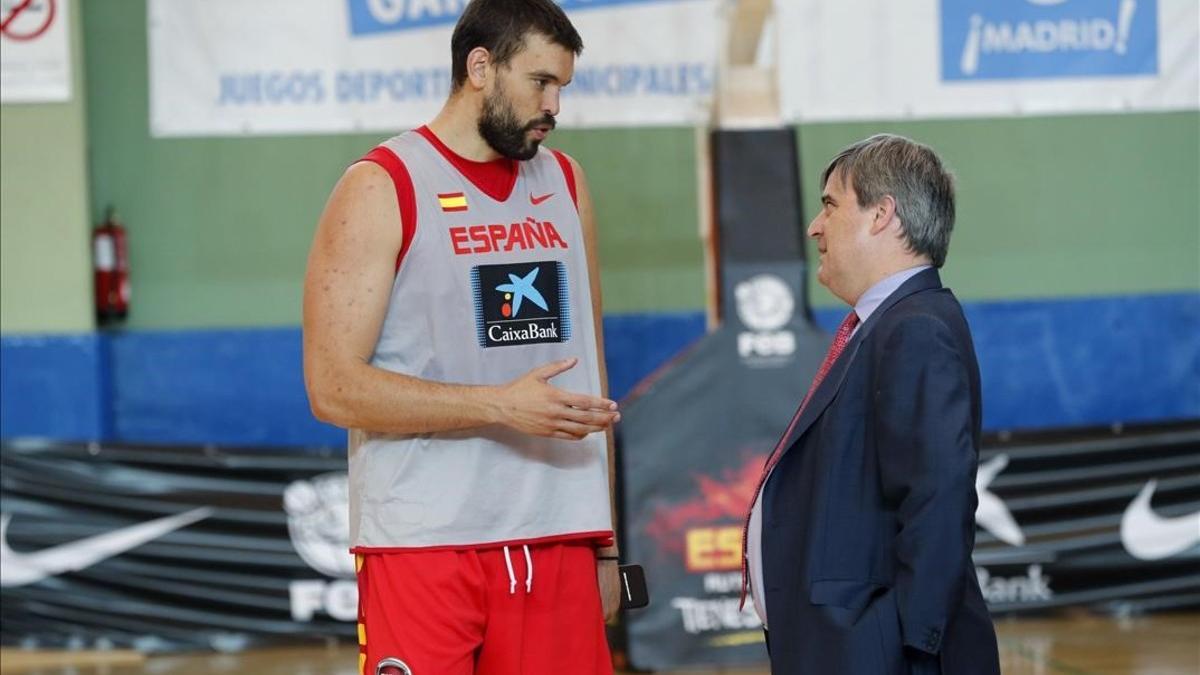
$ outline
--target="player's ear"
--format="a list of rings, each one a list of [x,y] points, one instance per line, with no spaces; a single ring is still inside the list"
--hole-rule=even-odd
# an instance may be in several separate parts
[[[474,88],[481,90],[485,88],[489,75],[489,67],[492,62],[490,53],[486,48],[480,47],[476,47],[469,52],[466,59],[466,65],[467,79]]]

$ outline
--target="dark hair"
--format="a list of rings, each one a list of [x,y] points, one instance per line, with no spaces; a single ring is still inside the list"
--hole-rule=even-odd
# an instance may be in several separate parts
[[[936,153],[929,147],[897,135],[879,134],[858,142],[846,148],[831,161],[822,174],[821,183],[823,189],[834,170],[840,170],[839,177],[844,186],[849,180],[861,208],[873,207],[887,194],[894,198],[904,237],[909,250],[929,257],[934,267],[940,268],[944,264],[955,217],[954,180]]]
[[[495,64],[505,64],[524,48],[527,35],[531,33],[541,34],[551,42],[571,51],[577,56],[583,51],[582,39],[562,9],[553,0],[471,0],[456,24],[451,40],[452,64],[452,90],[457,91],[467,78],[466,65],[467,56],[475,48],[482,47],[488,50]]]

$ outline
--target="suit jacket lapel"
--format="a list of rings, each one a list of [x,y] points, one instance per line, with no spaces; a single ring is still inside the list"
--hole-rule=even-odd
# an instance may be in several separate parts
[[[914,275],[883,301],[880,305],[859,328],[815,392],[802,413],[790,436],[783,445],[783,453],[787,451],[807,430],[831,402],[840,388],[850,365],[856,357],[860,347],[877,324],[881,316],[901,299],[918,292],[942,288],[937,269],[931,268]]]

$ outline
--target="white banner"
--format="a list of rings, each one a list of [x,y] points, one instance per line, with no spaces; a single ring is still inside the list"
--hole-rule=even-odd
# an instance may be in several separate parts
[[[71,73],[68,17],[71,0],[0,0],[0,103],[62,102],[71,99]]]
[[[450,84],[450,35],[465,2],[457,0],[148,0],[151,128],[154,136],[179,136],[396,131],[424,124],[438,112],[448,93]],[[557,0],[567,11],[586,44],[571,85],[565,90],[559,122],[568,127],[675,124],[690,124],[707,119],[716,50],[717,0]]]
[[[824,0],[776,0],[780,34],[780,74],[784,117],[796,121],[817,121],[1200,109],[1200,4],[1195,0],[860,0],[832,2]]]

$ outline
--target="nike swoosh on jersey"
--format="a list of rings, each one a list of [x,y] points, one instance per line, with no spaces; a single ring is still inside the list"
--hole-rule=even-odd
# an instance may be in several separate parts
[[[545,195],[535,197],[531,192],[530,197],[531,203],[536,206],[544,202],[550,198],[554,196],[555,193],[549,193]]]
[[[36,583],[46,578],[68,572],[77,571],[130,550],[209,516],[214,510],[209,507],[201,507],[189,511],[54,546],[37,552],[22,553],[11,550],[6,537],[8,524],[11,518],[10,514],[0,514],[0,587],[14,587]]]
[[[1151,507],[1151,499],[1157,484],[1157,480],[1150,480],[1126,509],[1121,519],[1120,534],[1124,547],[1133,557],[1143,560],[1158,560],[1172,557],[1200,545],[1200,511],[1182,516],[1165,518],[1156,514]]]

